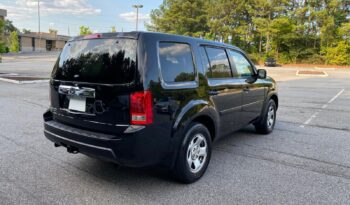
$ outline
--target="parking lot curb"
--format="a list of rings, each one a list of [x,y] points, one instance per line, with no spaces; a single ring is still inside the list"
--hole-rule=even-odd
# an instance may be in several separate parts
[[[4,78],[0,77],[0,81],[1,81],[17,84],[27,84],[42,83],[47,83],[50,81],[48,80],[41,80],[25,81],[21,81],[9,79]]]

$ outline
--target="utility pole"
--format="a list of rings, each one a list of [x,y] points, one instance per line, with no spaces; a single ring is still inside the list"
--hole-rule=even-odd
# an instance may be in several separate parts
[[[38,31],[40,34],[40,0],[38,0]]]
[[[40,0],[38,0],[38,25],[39,39],[39,50],[41,46],[41,38],[40,23]]]
[[[133,8],[136,8],[136,31],[138,31],[138,18],[139,8],[143,8],[143,5],[139,4],[135,5],[132,5]]]

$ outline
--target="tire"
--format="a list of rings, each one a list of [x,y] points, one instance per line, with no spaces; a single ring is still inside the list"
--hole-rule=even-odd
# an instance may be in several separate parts
[[[184,183],[192,183],[198,180],[202,177],[206,170],[208,166],[210,160],[211,154],[211,139],[210,134],[207,128],[203,124],[199,123],[191,123],[188,128],[181,144],[176,163],[173,171],[176,178],[180,181]]]
[[[276,120],[276,114],[277,108],[276,104],[274,100],[270,99],[267,105],[264,110],[263,114],[258,122],[254,124],[256,131],[261,134],[268,134],[272,132],[274,128]]]

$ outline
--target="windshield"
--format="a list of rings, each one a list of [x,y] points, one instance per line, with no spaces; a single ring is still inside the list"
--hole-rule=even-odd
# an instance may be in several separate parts
[[[92,39],[90,40],[84,40],[68,42],[65,46],[53,69],[52,76],[55,80],[73,81],[97,83],[110,84],[123,84],[132,82],[134,80],[136,68],[136,53],[137,41],[130,39]]]

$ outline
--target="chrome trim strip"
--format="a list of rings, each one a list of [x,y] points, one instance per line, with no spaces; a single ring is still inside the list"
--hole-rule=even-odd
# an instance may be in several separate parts
[[[238,110],[241,110],[242,106],[239,106],[235,107],[223,110],[218,113],[223,114],[230,112]]]
[[[62,111],[64,111],[68,113],[80,115],[95,116],[97,115],[94,114],[80,112],[72,111],[68,109],[62,108],[59,109]]]
[[[129,126],[124,132],[125,134],[129,133],[133,133],[141,130],[145,128],[145,126],[133,125]]]
[[[74,81],[67,81],[63,80],[51,79],[55,82],[67,83],[80,84],[95,85],[102,86],[111,87],[118,86],[122,86],[126,87],[130,86],[134,84],[134,81],[130,83],[120,84],[111,84],[95,83],[86,82]]]
[[[113,124],[100,122],[87,120],[83,120],[86,122],[95,123],[96,124],[100,124],[104,125],[113,126]]]
[[[242,85],[243,80],[239,78],[221,78],[223,79],[217,78],[210,78],[212,79],[208,79],[208,84],[210,87],[221,86],[228,85],[233,86],[237,86],[241,87]]]
[[[263,102],[263,100],[259,100],[261,101],[258,101],[247,104],[244,105],[231,108],[220,111],[220,114],[224,114],[228,112],[230,112],[241,109],[241,108],[253,105],[258,103]]]
[[[259,100],[261,101],[257,101],[243,105],[242,104],[242,108],[248,106],[259,103],[263,102],[263,100]]]
[[[105,125],[112,126],[114,125],[110,123],[96,122],[98,121],[83,120],[86,122],[95,123],[96,124],[100,124]],[[127,127],[131,125],[126,124],[116,124],[113,126],[121,127]]]
[[[82,87],[80,88],[76,86],[59,85],[58,91],[60,94],[64,94],[68,96],[77,96],[89,98],[95,98],[95,90],[94,88]]]

